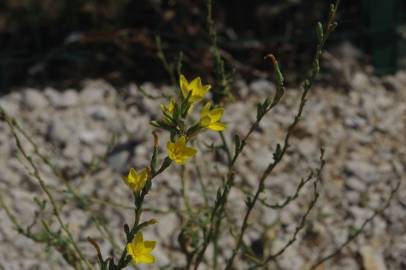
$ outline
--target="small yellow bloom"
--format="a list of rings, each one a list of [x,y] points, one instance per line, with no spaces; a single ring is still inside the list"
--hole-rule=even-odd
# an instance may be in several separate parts
[[[174,111],[176,102],[175,101],[173,98],[171,98],[169,104],[166,106],[163,104],[160,105],[161,110],[164,112],[169,113],[167,114],[172,114]]]
[[[144,168],[139,174],[135,169],[131,168],[129,173],[128,176],[124,176],[123,179],[124,181],[130,188],[132,190],[135,192],[138,192],[143,189],[148,178],[148,169],[146,168]]]
[[[176,102],[173,98],[171,98],[169,104],[167,106],[163,104],[160,105],[160,107],[165,116],[164,118],[166,122],[170,122],[170,120],[167,115],[169,114],[172,118],[173,114],[174,110],[175,110]]]
[[[182,136],[179,138],[174,142],[169,141],[167,145],[167,150],[169,158],[174,161],[178,164],[183,164],[187,161],[186,160],[192,157],[196,154],[197,150],[192,147],[187,147],[186,144],[186,136]]]
[[[127,251],[128,253],[132,258],[135,263],[135,264],[142,263],[150,264],[155,262],[155,258],[151,253],[153,249],[154,249],[156,245],[156,241],[145,241],[143,240],[143,236],[141,232],[140,232],[135,235],[135,236],[133,241],[127,245]]]
[[[204,107],[200,114],[200,125],[206,128],[216,131],[220,131],[224,130],[226,126],[225,124],[220,122],[221,119],[224,112],[224,108],[218,108],[210,109],[211,105],[210,103],[207,103]]]
[[[185,77],[184,75],[180,75],[180,86],[183,96],[186,98],[189,94],[191,91],[191,95],[189,101],[192,103],[200,101],[203,97],[209,90],[212,87],[209,85],[204,85],[203,87],[200,77],[198,77],[194,79],[189,83]]]

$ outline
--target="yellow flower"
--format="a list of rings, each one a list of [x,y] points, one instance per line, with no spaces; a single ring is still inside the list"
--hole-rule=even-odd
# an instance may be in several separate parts
[[[167,145],[167,150],[169,158],[174,161],[178,164],[183,164],[187,161],[186,160],[192,157],[197,153],[196,149],[189,147],[186,146],[186,136],[182,136],[179,138],[174,142],[169,141]]]
[[[224,112],[224,108],[218,108],[210,109],[211,105],[209,101],[204,107],[200,114],[200,125],[203,127],[216,131],[221,131],[225,129],[226,125],[220,122],[220,120]]]
[[[155,247],[156,245],[156,241],[145,241],[143,240],[143,236],[141,232],[140,232],[135,235],[133,242],[128,244],[127,247],[127,251],[128,253],[132,258],[135,263],[135,264],[142,263],[150,264],[155,262],[155,257],[151,254],[150,254]]]
[[[196,102],[201,100],[206,93],[208,92],[211,87],[210,85],[204,85],[203,87],[200,77],[198,77],[194,79],[189,83],[185,77],[184,75],[180,75],[180,86],[182,93],[185,98],[189,95],[189,91],[191,94],[189,101],[192,103]]]
[[[174,110],[175,110],[176,102],[172,97],[168,105],[161,104],[160,107],[165,116],[164,119],[166,122],[170,122],[171,121],[169,117],[168,116],[169,114],[172,118],[173,114]]]
[[[171,97],[169,104],[166,106],[163,104],[160,105],[161,110],[164,112],[169,113],[167,114],[172,114],[174,111],[175,105],[176,103],[174,99],[172,98]]]
[[[128,176],[124,176],[123,179],[124,181],[130,188],[132,190],[135,192],[137,192],[143,189],[148,178],[148,169],[146,168],[144,168],[139,174],[135,169],[131,168],[129,174],[128,172]]]

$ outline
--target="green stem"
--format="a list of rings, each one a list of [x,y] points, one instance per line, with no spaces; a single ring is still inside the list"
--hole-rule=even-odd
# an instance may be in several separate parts
[[[231,152],[226,139],[223,132],[221,130],[219,133],[223,144],[223,148],[226,153],[228,162],[228,164],[230,164],[232,159],[231,156]]]
[[[192,210],[190,204],[189,198],[187,192],[187,185],[185,177],[186,169],[185,165],[182,165],[181,168],[180,176],[181,180],[181,189],[182,197],[187,211],[190,215],[192,212]]]
[[[205,207],[206,208],[210,207],[209,206],[209,202],[208,193],[205,183],[204,183],[200,168],[197,162],[197,159],[195,159],[193,160],[195,167],[195,169],[197,176],[198,181],[200,186],[204,201]]]
[[[86,265],[89,269],[96,270],[85,257],[77,245],[72,235],[67,227],[64,223],[62,219],[60,214],[59,209],[54,199],[47,186],[40,175],[38,169],[33,161],[32,157],[26,153],[14,128],[11,119],[7,117],[7,116],[3,110],[1,110],[4,117],[11,130],[12,134],[15,139],[17,147],[20,151],[23,156],[29,163],[32,169],[34,170],[33,175],[38,182],[41,188],[46,194],[51,204],[53,211],[53,213],[62,229],[66,234],[70,242],[78,256]]]
[[[319,61],[322,53],[322,49],[329,35],[334,29],[334,21],[339,2],[338,0],[330,11],[330,13],[326,29],[325,34],[318,42],[314,58],[310,77],[305,80],[298,110],[293,121],[290,125],[285,136],[282,148],[274,153],[274,161],[270,163],[260,178],[255,195],[248,205],[236,244],[236,245],[231,256],[228,260],[225,269],[230,270],[231,269],[235,258],[238,253],[241,246],[243,237],[248,225],[249,216],[264,188],[264,182],[284,156],[289,145],[289,140],[292,133],[297,124],[300,120],[305,105],[307,100],[307,95],[319,71]]]

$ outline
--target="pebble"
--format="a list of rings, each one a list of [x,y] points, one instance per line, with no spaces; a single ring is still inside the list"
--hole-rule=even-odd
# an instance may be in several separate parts
[[[124,172],[127,168],[128,167],[127,162],[129,158],[129,152],[127,151],[120,151],[112,154],[108,155],[107,160],[109,166],[114,170],[118,172]]]
[[[111,86],[109,85],[105,82],[101,80],[96,80],[94,81],[88,81],[84,83],[84,88],[80,93],[80,97],[81,101],[85,104],[94,103],[102,103],[108,91],[110,90]]]
[[[22,96],[22,105],[27,107],[26,108],[29,110],[40,109],[46,108],[49,104],[46,98],[39,90],[33,89],[27,89]]]
[[[275,91],[275,87],[273,83],[267,80],[263,79],[253,80],[249,85],[249,88],[253,94],[257,95],[261,97],[266,97],[272,95]]]
[[[324,183],[320,186],[321,198],[309,217],[317,227],[318,238],[313,253],[331,249],[346,240],[349,225],[359,226],[372,213],[369,208],[381,206],[389,192],[389,181],[405,174],[404,157],[406,108],[403,104],[405,93],[401,91],[406,83],[406,73],[402,71],[390,78],[381,79],[356,68],[351,74],[350,93],[316,86],[312,91],[300,125],[294,132],[286,155],[266,180],[264,193],[260,196],[270,202],[280,202],[294,193],[299,179],[307,174],[319,157],[319,145],[325,145],[327,163],[322,174]],[[131,206],[131,193],[121,179],[132,165],[138,169],[147,166],[151,151],[151,128],[149,121],[162,115],[159,108],[160,100],[148,100],[137,91],[130,92],[134,105],[128,109],[110,84],[102,80],[89,80],[84,83],[82,88],[62,91],[51,88],[26,90],[5,95],[0,98],[0,105],[16,117],[41,145],[41,150],[48,154],[51,161],[63,170],[69,181],[80,193],[99,200],[91,205],[91,213],[103,215],[112,234],[121,242],[123,238],[122,225],[132,220],[132,211],[110,206],[109,201]],[[230,190],[227,208],[233,213],[224,218],[231,218],[236,228],[241,224],[241,215],[246,211],[246,192],[253,194],[257,188],[259,176],[272,160],[272,154],[276,144],[282,142],[287,127],[291,122],[297,103],[299,91],[288,89],[280,104],[269,113],[247,142],[247,146],[235,164],[235,182],[240,186]],[[343,259],[330,264],[329,269],[359,269],[358,261],[367,270],[373,265],[382,269],[399,269],[406,252],[405,240],[406,230],[405,200],[395,200],[368,232],[368,236],[360,235],[358,242],[364,248],[358,253],[356,244],[350,244]],[[161,266],[167,263],[181,266],[184,259],[168,245],[177,245],[177,235],[182,224],[178,215],[171,211],[183,208],[180,192],[179,166],[174,167],[155,178],[146,206],[171,212],[164,214],[150,212],[144,216],[157,218],[159,223],[145,229],[145,237],[157,240],[159,244],[154,252]],[[35,207],[32,196],[43,196],[39,188],[28,183],[27,173],[16,157],[16,148],[8,128],[0,121],[0,191],[8,196],[7,201],[20,219],[29,222]],[[244,239],[250,244],[261,238],[261,228],[275,224],[271,229],[274,239],[264,246],[281,247],[288,241],[311,197],[312,187],[309,183],[300,193],[300,197],[280,212],[260,206],[253,211],[249,220],[250,226]],[[52,253],[49,260],[32,260],[32,258],[43,258],[43,246],[31,243],[15,233],[10,222],[3,222],[0,231],[0,263],[7,269],[33,269],[34,265],[40,265],[38,269],[67,269]],[[272,82],[260,79],[248,84],[242,80],[235,84],[243,100],[226,106],[224,121],[228,123],[228,128],[224,133],[231,147],[233,134],[244,135],[256,117],[255,104],[264,97],[274,94],[275,88]],[[80,240],[80,246],[89,247],[85,239],[89,235],[100,239],[103,254],[107,255],[112,247],[95,228],[88,214],[73,201],[66,200],[66,193],[54,192],[58,202],[66,203],[61,209],[65,221]],[[199,152],[197,156],[212,204],[216,196],[216,191],[222,180],[221,176],[227,171],[225,159],[222,154],[217,157],[221,164],[213,164],[206,145],[222,143],[215,132],[199,134]],[[300,233],[296,242],[279,260],[284,269],[302,269],[307,263],[308,246],[303,246]],[[114,149],[94,174],[77,177],[94,157],[102,157],[115,133]],[[192,204],[204,204],[196,190],[201,189],[193,172],[189,185]],[[49,185],[63,190],[63,186],[42,163],[40,170]],[[226,228],[220,242],[225,255],[230,255],[230,248],[235,241]],[[158,163],[162,161],[168,137],[160,132]],[[151,83],[144,83],[143,87],[151,95],[161,95],[162,89]],[[378,239],[380,243],[390,243],[384,253],[368,242],[368,239]],[[236,269],[246,269],[246,262],[242,256],[237,258]],[[344,55],[358,55],[352,48],[344,48]],[[43,124],[47,127],[45,137],[40,137],[43,129]],[[191,170],[194,164],[186,164],[187,170]],[[392,259],[387,259],[386,254],[395,254]],[[281,217],[283,224],[282,228],[277,225]],[[0,218],[4,220],[4,212],[0,210]],[[400,193],[405,194],[404,184]],[[24,148],[29,143],[22,141]],[[222,256],[218,262],[225,262]]]
[[[353,190],[359,192],[366,191],[367,187],[366,183],[362,180],[358,178],[354,177],[348,177],[345,182],[348,187]]]
[[[48,133],[52,141],[55,141],[61,144],[61,143],[65,144],[66,143],[70,140],[72,133],[71,135],[71,130],[65,122],[61,119],[56,118],[49,124],[48,129]]]
[[[369,161],[363,160],[348,160],[345,164],[345,168],[350,174],[355,176],[364,181],[367,183],[371,183],[376,181],[380,178],[377,172],[376,166],[372,165]]]
[[[111,115],[111,111],[108,107],[100,105],[96,105],[94,106],[90,106],[85,109],[88,114],[95,120],[101,121],[105,121],[112,118]]]
[[[79,102],[79,99],[78,94],[75,90],[71,89],[67,89],[69,90],[66,90],[60,94],[59,98],[54,101],[54,106],[58,108],[63,108],[72,107],[76,106]]]
[[[383,254],[378,250],[377,249],[370,246],[363,246],[360,251],[362,257],[363,263],[363,269],[368,270],[387,270],[387,268],[385,264]]]

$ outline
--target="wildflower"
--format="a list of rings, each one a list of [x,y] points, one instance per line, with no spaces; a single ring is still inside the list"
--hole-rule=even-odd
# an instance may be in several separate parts
[[[183,96],[186,98],[189,94],[191,91],[191,95],[189,101],[192,103],[200,101],[203,97],[209,90],[212,87],[209,85],[204,85],[203,87],[200,77],[198,77],[194,79],[189,83],[185,77],[183,76],[185,75],[180,75],[180,86]]]
[[[143,236],[141,232],[138,232],[135,236],[133,241],[127,245],[127,251],[128,253],[132,258],[135,263],[135,264],[142,263],[150,264],[155,262],[155,257],[151,254],[150,254],[155,247],[156,245],[156,241],[145,241],[143,240]]]
[[[163,104],[160,105],[162,112],[170,114],[172,114],[175,109],[175,105],[176,103],[174,99],[172,97],[171,100],[169,102],[168,106],[166,106]]]
[[[123,179],[124,181],[130,188],[132,190],[135,192],[138,192],[143,189],[148,178],[148,170],[149,169],[145,168],[140,172],[139,173],[133,168],[131,168],[129,174],[128,172],[128,176],[124,176]]]
[[[225,129],[225,124],[221,123],[220,120],[224,112],[224,108],[218,108],[210,109],[211,105],[209,101],[204,107],[200,114],[200,125],[203,127],[216,131],[221,131]]]
[[[192,157],[197,153],[196,149],[189,147],[186,146],[186,136],[182,136],[179,138],[174,142],[169,141],[167,145],[167,150],[169,158],[174,161],[178,164],[183,164],[187,161],[186,160]]]

